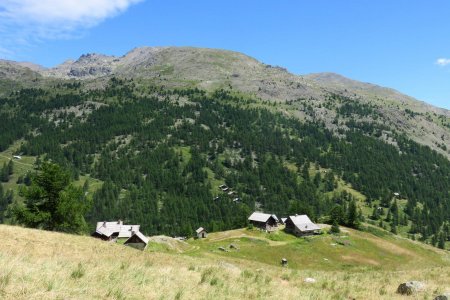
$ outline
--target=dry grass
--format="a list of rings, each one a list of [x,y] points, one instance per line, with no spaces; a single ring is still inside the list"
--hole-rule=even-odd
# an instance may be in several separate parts
[[[342,271],[330,271],[296,270],[267,265],[262,263],[221,257],[193,257],[185,255],[138,251],[124,246],[100,241],[85,237],[0,225],[0,232],[3,238],[0,247],[0,298],[5,299],[263,299],[267,298],[300,299],[396,299],[402,298],[394,293],[399,283],[411,279],[424,281],[427,285],[426,291],[420,294],[420,299],[428,299],[447,288],[450,277],[450,266],[445,266],[394,272],[367,269],[363,272],[353,273]],[[305,277],[317,278],[317,282],[313,284],[303,283]]]

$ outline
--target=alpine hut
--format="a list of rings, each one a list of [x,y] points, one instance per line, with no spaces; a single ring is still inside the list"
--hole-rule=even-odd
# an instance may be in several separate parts
[[[320,232],[320,227],[315,224],[311,221],[307,215],[296,215],[294,216],[290,216],[286,219],[285,224],[286,225],[285,230],[294,234],[297,236],[302,236],[316,234]]]
[[[278,225],[278,219],[275,215],[271,214],[262,213],[258,212],[254,212],[248,219],[249,223],[256,227],[257,227],[264,230],[271,231],[277,229]]]
[[[130,237],[125,241],[124,245],[126,245],[140,250],[144,250],[147,246],[149,241],[147,237],[145,236],[140,232],[139,231],[135,232],[133,230],[131,237]]]
[[[207,236],[207,231],[202,227],[201,227],[196,230],[197,238],[206,238]]]

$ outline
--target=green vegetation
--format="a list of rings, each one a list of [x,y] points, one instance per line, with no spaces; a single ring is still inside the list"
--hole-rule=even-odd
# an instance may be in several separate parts
[[[82,189],[76,187],[70,183],[70,175],[55,164],[44,162],[38,172],[34,174],[30,186],[23,191],[25,199],[25,205],[19,205],[14,208],[15,219],[20,223],[30,227],[76,233],[83,233],[87,232],[87,225],[84,219],[84,216],[90,208],[90,202],[84,197]]]
[[[330,213],[339,205],[342,215],[336,223],[356,228],[372,214],[375,223],[397,232],[438,245],[443,235],[445,241],[449,239],[450,199],[450,163],[446,158],[398,133],[390,132],[398,145],[387,144],[379,138],[384,129],[383,124],[361,122],[351,117],[357,115],[376,119],[376,107],[356,103],[351,99],[335,95],[329,97],[340,107],[338,118],[345,118],[349,129],[338,136],[318,121],[303,122],[277,112],[271,104],[220,89],[210,94],[198,89],[175,89],[139,84],[132,80],[112,78],[104,88],[85,90],[80,84],[56,85],[51,89],[22,89],[0,99],[0,114],[6,121],[1,123],[0,150],[5,151],[21,139],[15,153],[37,158],[37,166],[48,159],[68,169],[73,179],[92,178],[97,179],[92,208],[85,216],[91,225],[100,219],[120,219],[139,224],[145,234],[192,235],[194,229],[201,226],[213,231],[244,227],[249,213],[258,207],[281,216],[297,213],[307,213],[314,220],[323,219],[331,224]],[[218,189],[219,184],[227,184],[236,194],[231,197]],[[398,192],[407,201],[403,205],[394,201],[393,194]],[[18,198],[7,206],[19,205],[22,199]],[[25,177],[17,185],[26,186]]]

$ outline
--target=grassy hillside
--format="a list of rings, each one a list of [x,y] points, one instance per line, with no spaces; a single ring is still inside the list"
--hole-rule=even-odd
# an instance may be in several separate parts
[[[281,233],[270,236],[255,230],[243,229],[212,234],[205,240],[182,242],[162,237],[153,237],[148,249],[143,252],[120,245],[100,241],[92,238],[0,225],[2,240],[0,244],[0,297],[4,299],[212,299],[264,299],[268,298],[301,299],[401,299],[395,292],[398,284],[407,280],[420,280],[426,283],[426,290],[420,294],[420,299],[428,299],[446,289],[450,275],[450,261],[449,254],[414,242],[389,236],[380,237],[367,233],[344,229],[343,236],[350,241],[349,245],[332,245],[335,238],[325,235],[314,237],[309,241],[295,238]],[[218,251],[217,246],[228,247],[232,242],[240,250]],[[289,265],[286,269],[277,264],[282,257],[288,258]],[[304,282],[305,277],[314,277],[318,282],[310,284]]]

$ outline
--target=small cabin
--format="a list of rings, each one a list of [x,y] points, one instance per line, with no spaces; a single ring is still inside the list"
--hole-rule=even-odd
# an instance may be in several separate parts
[[[207,231],[202,227],[201,227],[196,230],[197,238],[206,238],[207,236]]]
[[[307,215],[296,215],[294,216],[290,216],[286,219],[285,224],[286,225],[285,230],[288,232],[295,234],[297,236],[304,236],[308,235],[317,234],[321,231],[320,227],[315,224],[311,221]]]
[[[136,232],[132,232],[132,234],[123,244],[140,250],[144,250],[147,246],[149,241],[147,237],[142,234],[142,233],[138,231]]]
[[[276,230],[278,227],[278,219],[275,215],[271,214],[262,213],[258,212],[254,212],[248,219],[249,223],[256,227],[257,227],[264,230],[271,231]]]

